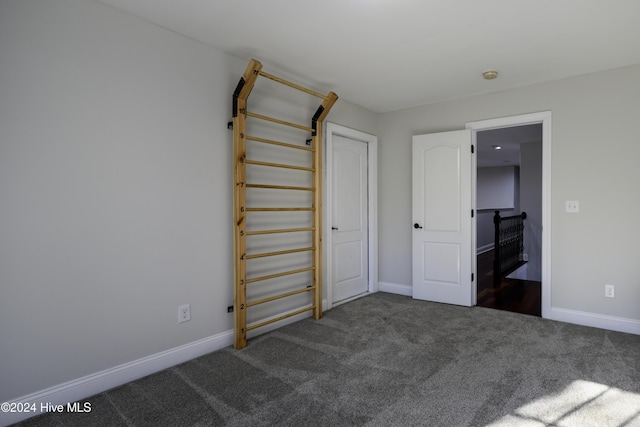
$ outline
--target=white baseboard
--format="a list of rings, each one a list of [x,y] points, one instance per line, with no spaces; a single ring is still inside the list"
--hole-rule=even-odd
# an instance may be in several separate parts
[[[551,307],[549,319],[564,322],[586,326],[640,335],[640,321],[633,319],[591,313],[560,308]]]
[[[476,248],[476,254],[478,255],[489,251],[494,249],[494,243],[489,243],[491,244],[484,245]]]
[[[8,413],[0,412],[0,427],[4,427],[44,413],[40,411],[41,405],[66,405],[71,402],[75,402],[154,373],[171,367],[214,351],[233,345],[235,332],[231,330],[177,347],[80,378],[12,400],[12,402],[35,404],[36,412],[20,413]],[[256,336],[311,316],[311,310],[256,329],[250,333],[249,337]]]
[[[39,411],[42,404],[65,405],[70,402],[75,402],[129,382],[228,346],[233,344],[233,330],[231,330],[130,362],[15,399],[11,402],[29,403],[34,404]],[[552,307],[549,319],[569,323],[640,335],[640,321],[636,320]],[[0,426],[7,426],[40,414],[40,411],[25,413],[8,413],[0,412]],[[385,282],[379,282],[379,291],[408,296],[412,296],[412,286]],[[303,313],[260,329],[262,333],[302,319],[310,315]]]
[[[548,318],[552,320],[615,331],[640,335],[640,320],[598,314],[573,310],[552,307]],[[403,295],[408,296],[412,296],[412,286],[386,282],[379,282],[379,291]]]
[[[398,284],[394,283],[384,282],[379,282],[379,291],[407,296],[413,296],[413,290],[411,285]]]
[[[41,405],[46,406],[47,403],[54,405],[66,405],[71,402],[75,402],[148,375],[160,371],[233,344],[233,331],[228,331],[196,341],[108,369],[73,380],[12,400],[12,402],[35,404],[36,412],[20,413],[0,413],[0,426],[6,426],[40,414],[45,411],[40,412]]]

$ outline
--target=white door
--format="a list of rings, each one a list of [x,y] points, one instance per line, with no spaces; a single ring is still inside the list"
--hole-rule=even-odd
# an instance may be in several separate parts
[[[471,158],[471,134],[469,130],[413,136],[412,193],[413,236],[412,241],[413,273],[413,298],[467,306],[472,305],[472,225]]]
[[[332,285],[332,302],[338,302],[368,292],[368,209],[367,166],[368,162],[367,143],[335,134],[332,145],[332,174],[331,178],[332,210],[329,223],[332,235]]]

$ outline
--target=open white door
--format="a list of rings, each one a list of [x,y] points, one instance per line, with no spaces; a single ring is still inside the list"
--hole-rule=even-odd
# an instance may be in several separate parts
[[[413,268],[413,298],[466,306],[473,305],[472,268],[472,229],[471,130],[457,131],[413,136],[412,168],[413,232],[412,246]]]

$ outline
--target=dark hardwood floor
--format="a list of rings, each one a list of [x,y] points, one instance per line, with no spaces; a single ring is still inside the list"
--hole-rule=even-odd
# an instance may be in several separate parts
[[[477,285],[477,305],[479,306],[537,316],[541,317],[541,282],[515,279],[509,279],[503,276],[499,285],[494,286],[493,279],[493,251],[488,251],[477,256],[477,272],[478,276]]]

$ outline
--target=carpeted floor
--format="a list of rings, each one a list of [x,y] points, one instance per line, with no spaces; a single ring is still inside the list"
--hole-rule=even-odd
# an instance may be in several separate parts
[[[529,316],[477,307],[467,308],[426,302],[391,294],[377,293],[334,308],[318,321],[307,319],[250,340],[247,348],[239,351],[229,347],[84,400],[91,403],[91,413],[42,415],[20,424],[27,426],[191,426],[219,425],[240,426],[541,426],[640,426],[640,336],[572,325]]]

